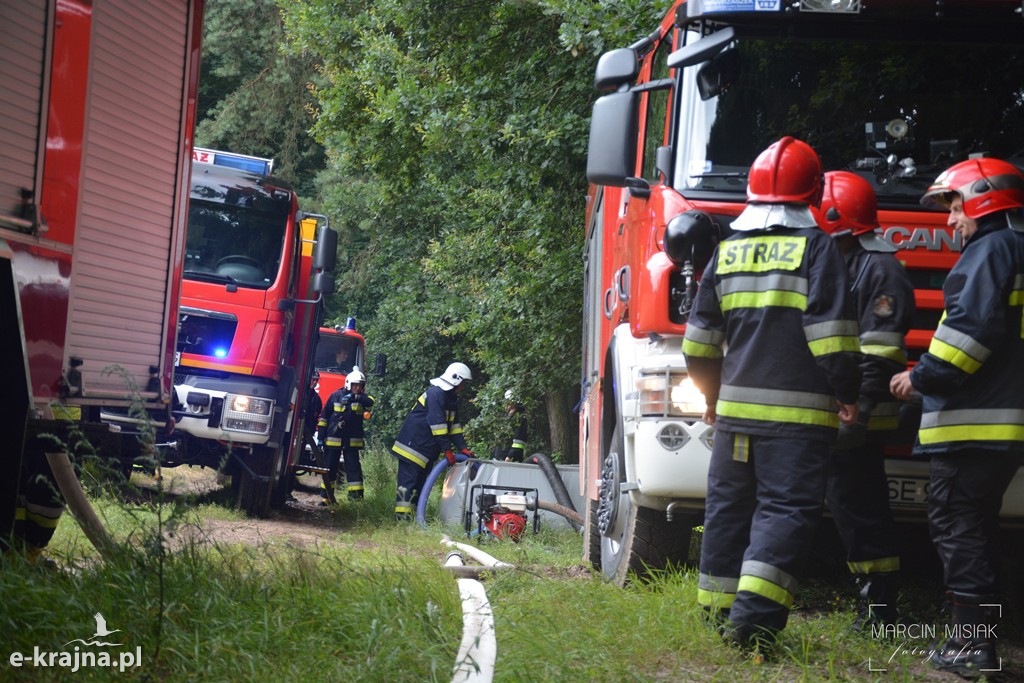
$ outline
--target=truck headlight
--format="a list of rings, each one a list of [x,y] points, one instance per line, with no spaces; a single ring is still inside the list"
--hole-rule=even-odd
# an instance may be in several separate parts
[[[637,381],[641,416],[673,416],[702,416],[706,408],[706,403],[703,396],[687,373],[680,371],[666,371],[656,372],[642,372]]]
[[[225,398],[225,409],[221,427],[228,431],[236,431],[260,435],[269,434],[272,421],[273,401],[252,396],[236,394],[228,394]]]

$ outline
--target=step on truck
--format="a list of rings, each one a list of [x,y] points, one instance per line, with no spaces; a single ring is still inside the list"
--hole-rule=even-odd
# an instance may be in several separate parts
[[[162,466],[188,464],[214,468],[230,476],[237,505],[253,516],[264,516],[272,505],[283,505],[289,492],[291,471],[303,449],[302,421],[312,369],[323,296],[333,291],[337,236],[324,217],[299,211],[297,195],[288,183],[270,175],[272,160],[233,153],[199,149],[194,152],[182,279],[171,415],[175,426],[162,450]]]
[[[20,0],[0,3],[0,137],[0,356],[3,367],[0,394],[3,428],[0,432],[0,534],[8,536],[14,521],[21,463],[33,434],[67,435],[70,426],[83,431],[109,457],[131,459],[143,448],[134,435],[101,420],[100,411],[137,405],[152,411],[161,430],[168,426],[187,206],[190,157],[195,120],[203,10],[202,0],[143,3],[132,0]]]
[[[882,237],[895,246],[915,285],[917,316],[906,343],[912,364],[925,351],[943,310],[942,285],[961,248],[960,238],[945,225],[946,213],[924,210],[918,200],[941,170],[972,155],[990,155],[1024,166],[1024,50],[1022,4],[1014,0],[862,2],[858,0],[693,0],[676,2],[658,26],[632,44],[600,56],[594,86],[606,92],[593,106],[587,172],[590,185],[586,205],[585,296],[580,454],[581,492],[588,501],[585,554],[606,576],[621,583],[627,576],[688,559],[691,528],[702,519],[713,430],[701,421],[705,401],[688,376],[680,344],[701,271],[712,252],[715,232],[724,237],[744,206],[747,172],[759,152],[785,134],[806,140],[816,149],[827,171],[848,169],[867,179],[877,192]],[[914,429],[911,419],[902,444],[894,443],[887,460],[892,508],[899,519],[922,520],[927,498],[927,463],[909,456]],[[1006,524],[1024,524],[1024,473],[1019,473],[1006,495],[1001,515]]]

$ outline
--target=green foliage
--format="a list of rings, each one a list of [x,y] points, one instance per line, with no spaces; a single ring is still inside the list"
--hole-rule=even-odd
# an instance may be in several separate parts
[[[292,49],[320,56],[322,78],[315,89],[319,114],[312,131],[328,150],[329,168],[319,182],[325,210],[343,234],[337,292],[327,308],[329,318],[359,317],[373,351],[389,353],[391,375],[375,382],[383,433],[393,434],[415,396],[453,359],[469,363],[476,375],[469,397],[482,418],[471,425],[470,437],[490,442],[500,438],[502,393],[515,387],[533,413],[543,412],[546,393],[574,392],[579,378],[582,218],[586,183],[583,175],[594,62],[607,37],[619,45],[637,38],[634,22],[653,28],[665,6],[638,2],[589,4],[546,2],[451,3],[447,2],[281,0]]]
[[[211,0],[205,4],[202,68],[196,141],[198,146],[274,158],[274,174],[292,182],[300,195],[315,200],[314,176],[326,164],[323,148],[310,137],[308,131],[313,122],[314,101],[310,92],[316,73],[316,64],[311,55],[282,50],[283,29],[280,11],[272,0]]]

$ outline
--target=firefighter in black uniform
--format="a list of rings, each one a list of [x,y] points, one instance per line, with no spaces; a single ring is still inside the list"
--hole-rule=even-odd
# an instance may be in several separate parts
[[[442,375],[430,381],[431,386],[420,396],[404,421],[396,441],[392,447],[393,455],[398,459],[397,492],[394,512],[397,520],[408,520],[414,516],[417,503],[429,472],[442,451],[457,451],[471,457],[475,457],[466,444],[463,428],[458,418],[458,394],[472,377],[471,371],[466,365],[457,362],[449,365]],[[454,464],[454,455],[448,460]]]
[[[887,439],[899,426],[900,401],[895,401],[888,388],[892,377],[906,368],[907,358],[905,340],[915,309],[913,283],[893,253],[897,250],[877,235],[877,200],[870,182],[852,172],[841,171],[826,173],[823,198],[818,214],[820,227],[833,237],[844,255],[859,325],[862,376],[857,424],[841,425],[830,471],[826,498],[847,553],[847,563],[858,585],[858,627],[896,622],[896,603],[893,578],[901,565],[889,501],[883,449]]]
[[[317,426],[317,438],[323,450],[325,462],[328,472],[324,477],[321,486],[321,506],[327,506],[332,505],[334,488],[340,466],[342,454],[343,440],[342,431],[347,414],[341,401],[348,389],[348,376],[346,376],[346,384],[329,395],[323,406]]]
[[[973,678],[999,668],[994,632],[1000,609],[997,600],[998,518],[1003,496],[1024,457],[1024,328],[1022,324],[1024,285],[1024,177],[1016,167],[999,159],[981,158],[960,162],[943,172],[928,190],[921,202],[949,208],[948,224],[963,237],[962,253],[943,284],[944,313],[927,351],[911,371],[897,374],[891,382],[892,395],[904,400],[916,391],[923,396],[922,417],[915,453],[931,457],[928,514],[931,536],[944,567],[945,586],[952,592],[954,633],[930,660],[937,668]]]
[[[336,411],[340,405],[343,425],[341,431],[343,455],[342,459],[346,480],[347,497],[351,500],[363,500],[364,488],[360,457],[361,450],[365,447],[364,440],[364,420],[369,417],[369,412],[375,403],[374,398],[365,392],[365,376],[357,367],[346,376],[345,391],[335,406]]]
[[[703,275],[682,345],[690,373],[708,402],[704,420],[716,428],[707,485],[706,509],[697,600],[721,627],[726,638],[744,648],[768,647],[786,624],[806,555],[823,509],[830,449],[840,424],[856,421],[859,384],[858,324],[846,314],[852,310],[840,248],[819,228],[809,207],[820,204],[823,172],[816,152],[804,142],[785,136],[760,154],[749,171],[746,208],[731,226],[734,234],[719,244]]]
[[[506,412],[509,418],[515,421],[514,431],[509,446],[504,449],[497,447],[492,451],[492,459],[511,462],[523,462],[524,460],[528,431],[525,407],[522,403],[515,401],[515,396],[512,390],[507,390],[504,395],[508,405]]]

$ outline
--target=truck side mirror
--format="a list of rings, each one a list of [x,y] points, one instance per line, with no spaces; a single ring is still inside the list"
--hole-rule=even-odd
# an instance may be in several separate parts
[[[638,118],[637,94],[627,90],[606,95],[598,99],[593,105],[587,160],[587,178],[591,183],[610,186],[624,187],[627,179],[635,174]]]
[[[734,47],[724,51],[713,58],[698,70],[697,77],[697,85],[699,94],[702,101],[706,101],[723,93],[736,81],[740,71],[740,58],[739,53]]]
[[[312,292],[326,296],[334,292],[335,281],[333,272],[320,270],[315,273],[313,277],[312,288]]]
[[[383,377],[386,373],[387,358],[386,354],[376,354],[375,359],[375,366],[373,374],[378,377]]]
[[[622,85],[634,83],[639,73],[639,63],[637,54],[632,48],[620,48],[606,52],[600,56],[595,72],[594,87],[599,90],[615,89]]]
[[[318,231],[317,240],[317,247],[314,256],[312,265],[314,270],[332,272],[336,266],[338,237],[337,232],[328,226],[324,226]]]

